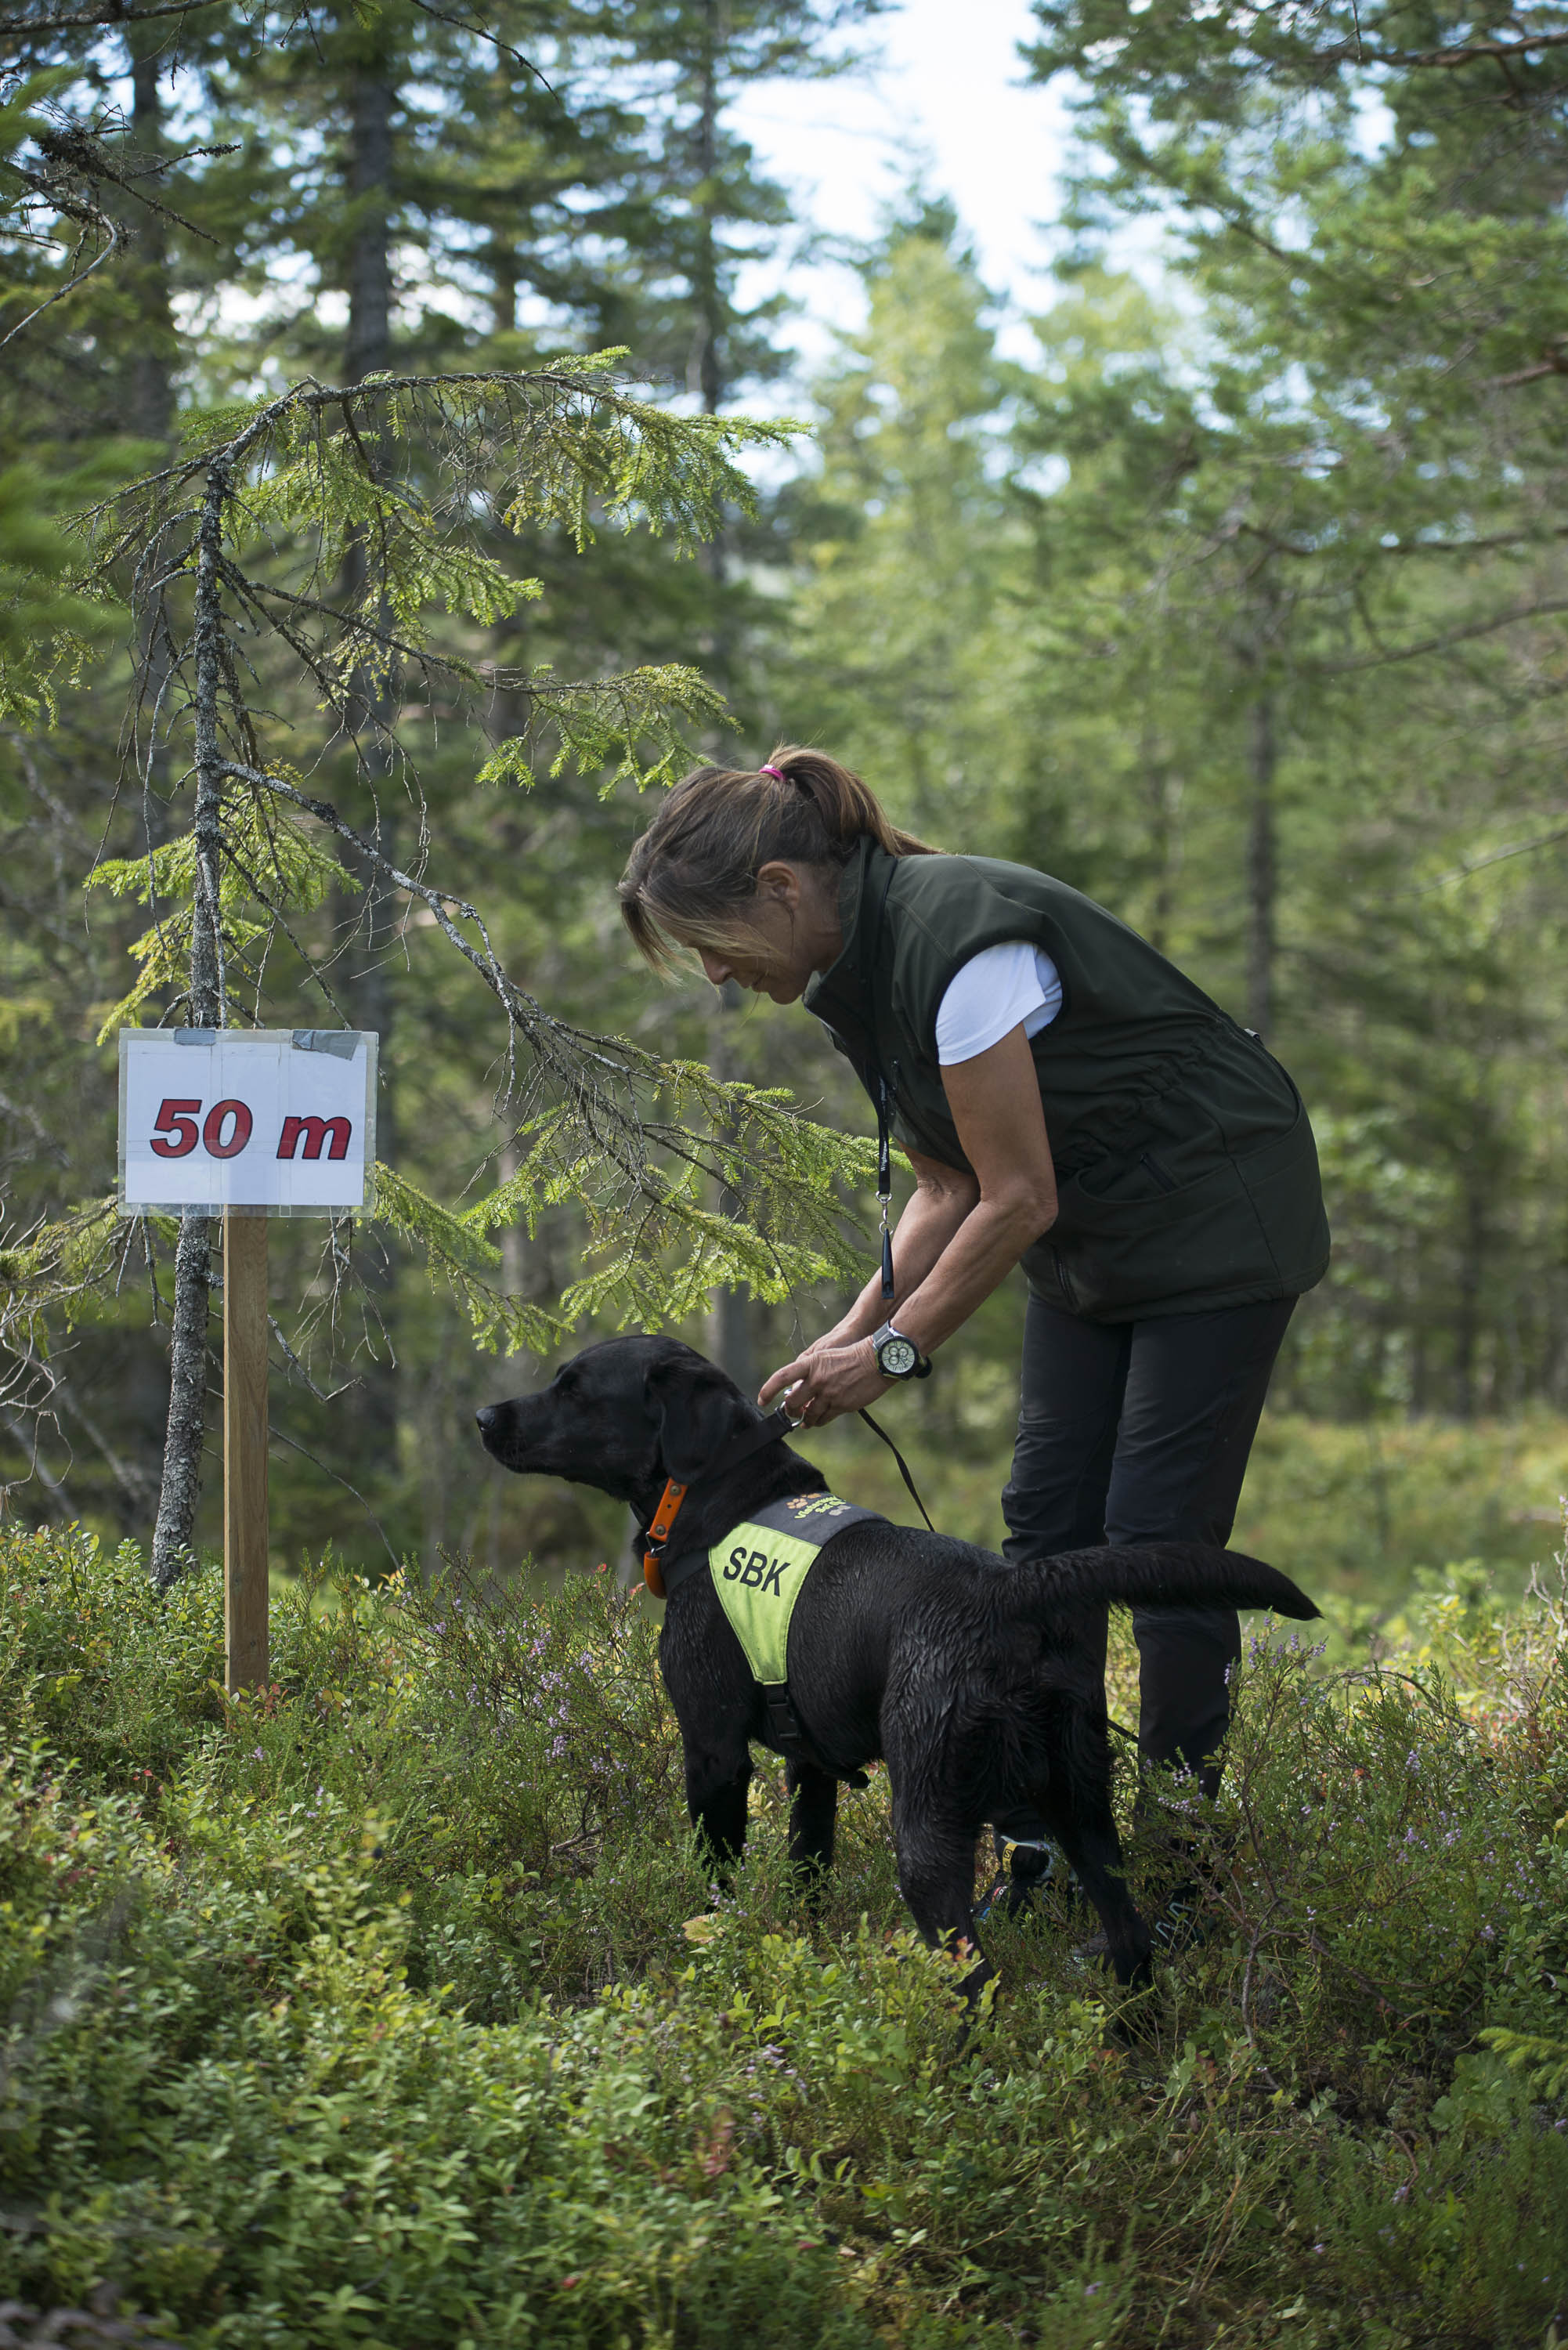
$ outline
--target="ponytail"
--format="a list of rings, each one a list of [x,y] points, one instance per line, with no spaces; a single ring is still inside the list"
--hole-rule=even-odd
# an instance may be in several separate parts
[[[668,971],[675,962],[680,939],[723,951],[745,933],[742,908],[754,897],[759,868],[774,859],[815,868],[843,868],[864,837],[892,857],[934,854],[929,845],[892,825],[875,795],[858,776],[820,751],[784,745],[756,772],[703,765],[674,786],[635,847],[618,888],[623,919],[640,953],[656,970]]]

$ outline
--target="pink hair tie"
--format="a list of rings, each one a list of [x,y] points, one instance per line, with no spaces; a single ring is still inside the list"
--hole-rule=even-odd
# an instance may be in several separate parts
[[[783,771],[772,764],[764,764],[757,771],[763,774],[771,775],[780,781],[789,780]]]

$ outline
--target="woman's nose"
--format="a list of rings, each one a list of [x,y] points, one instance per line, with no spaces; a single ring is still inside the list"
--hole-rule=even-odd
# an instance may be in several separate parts
[[[713,985],[719,986],[733,976],[732,968],[726,961],[708,950],[699,950],[701,961],[706,976]]]

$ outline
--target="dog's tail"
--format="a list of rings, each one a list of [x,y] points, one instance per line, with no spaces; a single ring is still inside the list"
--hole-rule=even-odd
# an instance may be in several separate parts
[[[1282,1615],[1303,1620],[1317,1617],[1321,1612],[1287,1575],[1248,1555],[1199,1544],[1164,1542],[1135,1546],[1099,1547],[1067,1553],[1040,1563],[1041,1596],[1048,1610],[1075,1609],[1113,1603],[1143,1607],[1271,1609]]]

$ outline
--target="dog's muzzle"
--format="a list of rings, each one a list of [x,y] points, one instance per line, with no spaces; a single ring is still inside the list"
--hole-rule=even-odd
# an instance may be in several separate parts
[[[474,1415],[485,1449],[498,1457],[512,1425],[512,1409],[507,1401],[481,1407]]]

